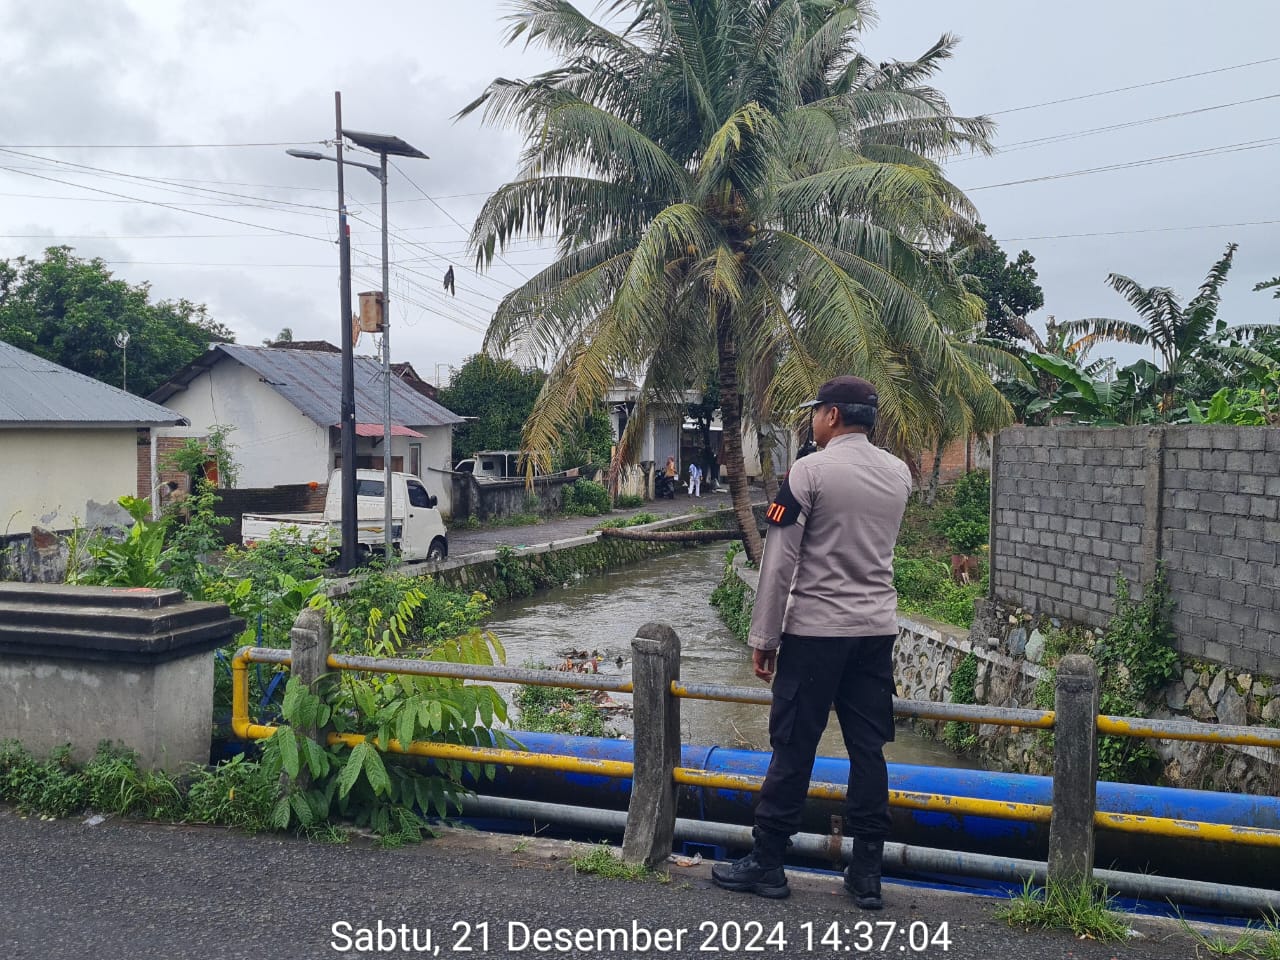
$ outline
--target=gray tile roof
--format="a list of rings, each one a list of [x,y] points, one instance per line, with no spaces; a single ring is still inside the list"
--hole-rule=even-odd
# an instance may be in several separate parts
[[[187,420],[176,412],[44,359],[4,342],[0,342],[0,428],[27,428],[40,426],[117,427],[187,424]]]
[[[232,344],[216,344],[205,356],[192,363],[171,381],[152,394],[152,399],[164,402],[225,356],[231,358],[255,371],[264,381],[312,421],[323,426],[336,426],[340,419],[341,354],[293,349],[278,349]],[[392,422],[404,426],[445,426],[464,422],[462,418],[393,377],[392,382]],[[357,422],[381,423],[383,419],[383,383],[381,362],[373,358],[355,357],[354,362],[354,386]]]

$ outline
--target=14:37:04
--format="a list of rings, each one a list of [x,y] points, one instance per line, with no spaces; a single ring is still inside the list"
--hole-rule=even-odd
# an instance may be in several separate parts
[[[884,921],[860,921],[850,925],[836,921],[824,926],[807,920],[799,925],[804,938],[807,953],[824,949],[836,952],[862,953],[891,951],[896,947],[900,953],[920,953],[933,948],[945,953],[950,947],[949,923],[945,920],[934,926],[922,921],[914,921],[908,924],[888,920]]]

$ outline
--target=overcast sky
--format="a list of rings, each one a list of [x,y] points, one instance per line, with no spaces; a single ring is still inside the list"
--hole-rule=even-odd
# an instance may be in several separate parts
[[[399,135],[432,158],[402,161],[391,179],[393,353],[431,380],[476,351],[497,298],[546,261],[534,246],[521,244],[489,275],[477,276],[461,250],[482,197],[515,174],[518,143],[512,135],[451,117],[495,76],[528,76],[550,65],[539,52],[502,46],[504,5],[497,0],[352,3],[263,0],[43,0],[0,3],[0,217],[0,257],[35,255],[54,242],[106,260],[121,278],[151,283],[155,296],[199,301],[249,345],[290,327],[297,339],[339,339],[333,165],[289,158],[283,149],[333,138],[333,91],[343,92],[344,127]],[[1091,0],[1062,4],[983,0],[884,1],[864,47],[873,59],[911,59],[948,30],[964,40],[938,82],[958,113],[994,115],[1001,156],[952,161],[947,172],[972,198],[1011,258],[1023,246],[1034,253],[1047,303],[1034,319],[1133,315],[1104,279],[1117,271],[1189,297],[1231,240],[1241,244],[1223,304],[1231,323],[1276,321],[1280,304],[1250,288],[1280,271],[1280,201],[1274,173],[1280,153],[1280,6],[1269,0],[1241,0],[1208,6],[1179,0]],[[348,172],[357,290],[379,287],[377,182],[358,169]],[[1068,177],[1061,174],[1225,147],[1231,151]],[[447,264],[458,272],[456,298],[440,288]],[[1140,84],[1139,89],[1054,104],[1049,102]]]

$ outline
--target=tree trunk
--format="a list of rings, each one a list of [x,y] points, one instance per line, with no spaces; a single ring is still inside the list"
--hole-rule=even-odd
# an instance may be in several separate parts
[[[732,503],[748,560],[758,567],[762,559],[763,545],[751,507],[751,500],[742,447],[742,427],[736,349],[729,326],[729,322],[722,310],[717,310],[716,327],[723,430],[721,449],[721,466],[728,474]]]
[[[935,501],[939,484],[941,464],[946,443],[944,438],[939,438],[935,446],[933,462],[925,499],[926,505],[932,506]]]
[[[762,428],[757,428],[756,434],[760,460],[765,500],[771,502],[776,498],[778,487],[776,477],[776,470],[772,459],[773,442],[772,437]]]

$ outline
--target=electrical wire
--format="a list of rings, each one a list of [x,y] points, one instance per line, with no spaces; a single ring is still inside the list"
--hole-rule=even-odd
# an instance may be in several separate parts
[[[129,201],[142,203],[193,215],[280,234],[327,243],[332,242],[323,238],[284,229],[189,209],[165,202],[129,196],[100,188],[59,179],[28,171],[16,171],[21,175],[107,195]]]
[[[1154,233],[1249,227],[1280,224],[1280,219],[1271,220],[1165,227],[1142,228],[1119,230],[1050,235],[1001,238],[996,241],[1000,243],[1114,236]]]
[[[1057,143],[1068,142],[1100,134],[1134,128],[1168,120],[1191,116],[1233,107],[1280,99],[1280,93],[1220,104],[1131,121],[1014,142],[999,146],[994,156],[1002,156],[1006,154]],[[991,159],[985,155],[970,155],[947,160],[947,165],[981,159]]]
[[[1083,100],[1195,78],[1217,74],[1280,61],[1280,57],[1272,57],[1253,61],[1151,81],[1027,105],[990,112],[986,116],[998,116]]]
[[[1124,169],[1128,169],[1184,160],[1215,156],[1266,148],[1280,144],[1280,137],[1273,137],[1166,155],[1054,174],[963,188],[963,192],[968,193],[984,190],[1071,178]]]

